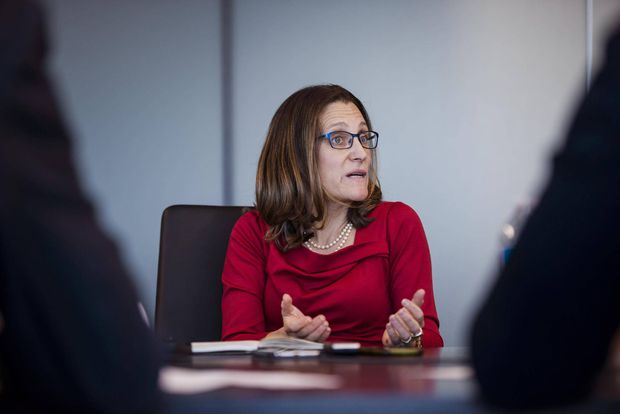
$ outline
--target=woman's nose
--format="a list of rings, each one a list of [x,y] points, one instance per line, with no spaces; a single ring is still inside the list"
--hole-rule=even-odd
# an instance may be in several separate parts
[[[350,149],[349,150],[349,158],[353,159],[354,160],[363,160],[367,157],[367,153],[365,149],[361,144],[359,140],[359,137],[355,137],[354,136],[352,145]]]

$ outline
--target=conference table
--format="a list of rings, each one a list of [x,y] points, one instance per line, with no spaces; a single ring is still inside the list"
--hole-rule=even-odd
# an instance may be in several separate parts
[[[166,394],[170,412],[255,413],[325,414],[330,413],[383,413],[387,414],[410,413],[485,413],[504,412],[485,405],[479,398],[467,350],[463,348],[426,349],[422,356],[322,355],[318,357],[294,358],[269,358],[246,355],[219,355],[171,353],[168,357],[168,365],[180,370],[189,369],[191,373],[221,375],[229,373],[234,380],[203,392]],[[604,373],[592,399],[574,407],[564,407],[556,412],[606,412],[618,407],[616,403],[620,394],[620,372],[613,370]]]

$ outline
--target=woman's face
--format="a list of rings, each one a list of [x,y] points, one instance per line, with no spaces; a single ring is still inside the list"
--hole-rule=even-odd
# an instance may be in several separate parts
[[[354,137],[352,147],[348,149],[335,149],[331,147],[328,139],[320,138],[318,154],[318,166],[320,178],[324,189],[329,195],[337,200],[345,202],[362,201],[368,197],[368,175],[371,159],[371,150],[362,147],[358,139]],[[321,135],[334,131],[345,131],[356,134],[362,131],[367,131],[368,127],[361,113],[353,103],[334,102],[325,107],[320,117],[320,123],[322,128]]]

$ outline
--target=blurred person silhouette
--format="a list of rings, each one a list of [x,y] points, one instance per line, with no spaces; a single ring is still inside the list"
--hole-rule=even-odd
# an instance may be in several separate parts
[[[138,312],[136,293],[114,245],[97,224],[93,207],[81,191],[72,160],[70,141],[45,71],[46,46],[42,11],[35,2],[20,0],[0,0],[0,370],[1,375],[0,406],[3,412],[13,409],[26,411],[133,412],[151,411],[159,405],[160,396],[157,386],[159,354],[152,336]]]
[[[553,160],[552,174],[538,205],[531,215],[509,259],[475,319],[471,341],[473,363],[483,396],[492,403],[506,407],[544,407],[570,403],[585,398],[590,392],[598,374],[604,366],[613,337],[620,323],[620,31],[618,26],[607,45],[606,59],[591,88],[581,103],[569,128],[566,141]]]

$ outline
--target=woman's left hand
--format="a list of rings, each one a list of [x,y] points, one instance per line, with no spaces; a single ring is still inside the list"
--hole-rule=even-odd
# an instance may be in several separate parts
[[[415,292],[412,300],[404,299],[401,301],[402,307],[394,314],[390,315],[389,321],[386,325],[386,329],[383,335],[382,342],[384,346],[403,346],[411,344],[413,345],[412,338],[421,335],[424,324],[424,314],[421,308],[424,301],[425,290],[420,289]]]

